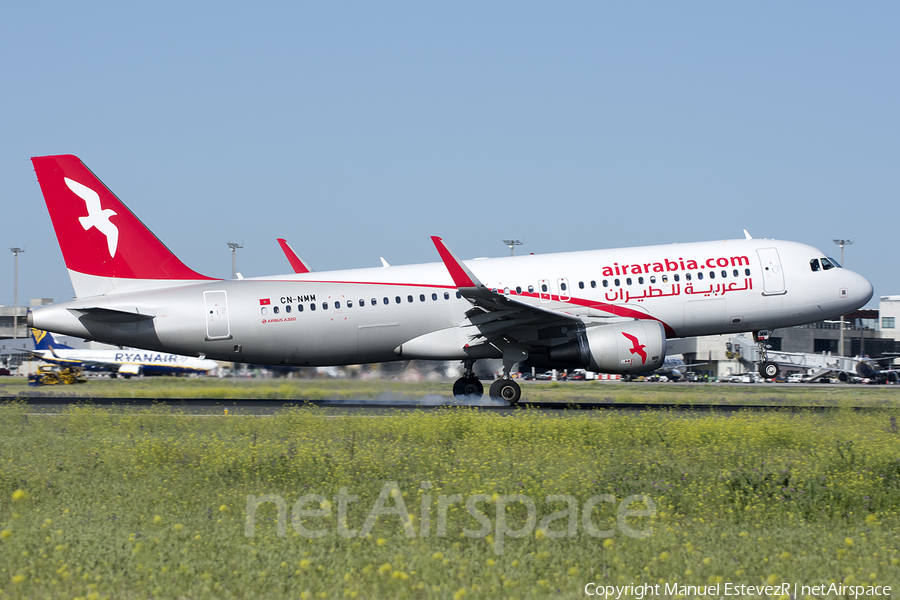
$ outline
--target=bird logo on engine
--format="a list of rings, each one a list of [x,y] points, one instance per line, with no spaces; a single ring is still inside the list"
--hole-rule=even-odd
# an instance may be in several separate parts
[[[624,332],[621,333],[632,343],[632,348],[629,350],[631,354],[636,354],[640,356],[642,360],[642,364],[646,364],[647,354],[645,350],[646,346],[638,343],[639,341],[637,337]]]

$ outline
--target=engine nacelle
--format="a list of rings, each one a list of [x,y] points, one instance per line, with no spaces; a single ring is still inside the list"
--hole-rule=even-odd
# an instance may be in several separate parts
[[[549,351],[550,363],[583,368],[592,371],[606,373],[629,374],[645,373],[660,368],[665,361],[666,339],[662,323],[650,320],[639,320],[631,322],[597,326],[586,329],[576,340],[563,345],[551,347]]]

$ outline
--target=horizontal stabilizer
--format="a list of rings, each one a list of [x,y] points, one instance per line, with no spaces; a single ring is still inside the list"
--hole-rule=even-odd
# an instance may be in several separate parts
[[[73,308],[68,310],[80,319],[84,319],[106,323],[126,323],[150,320],[156,318],[152,315],[98,307],[91,307],[89,308]]]

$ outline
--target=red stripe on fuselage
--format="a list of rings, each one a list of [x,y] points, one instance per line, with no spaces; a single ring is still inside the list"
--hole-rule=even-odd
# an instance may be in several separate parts
[[[570,304],[599,310],[619,317],[659,321],[664,327],[667,337],[676,337],[676,333],[672,327],[660,319],[648,314],[627,307],[591,300],[572,297],[568,300],[563,300],[557,295],[551,295],[549,300],[566,304]],[[353,285],[391,286],[398,287],[421,287],[443,289],[458,289],[455,286],[436,284],[381,282],[344,281],[298,280],[266,280],[268,281],[288,283],[307,283]],[[510,295],[514,297],[524,297],[540,299],[540,294],[524,292]]]

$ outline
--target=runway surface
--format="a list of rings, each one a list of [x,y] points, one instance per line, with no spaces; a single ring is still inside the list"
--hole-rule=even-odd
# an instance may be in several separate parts
[[[457,407],[465,407],[481,411],[512,415],[522,411],[535,410],[551,413],[564,413],[568,411],[639,412],[656,411],[729,414],[744,411],[799,411],[826,412],[847,408],[857,411],[873,411],[886,410],[883,406],[838,407],[830,406],[803,406],[760,404],[617,403],[613,402],[521,402],[515,407],[499,405],[486,397],[477,403],[448,402],[442,403],[432,398],[423,401],[407,400],[339,400],[305,399],[283,400],[250,399],[154,398],[41,396],[37,397],[0,397],[0,402],[16,401],[25,403],[37,413],[56,413],[74,405],[84,404],[102,407],[129,408],[145,408],[155,406],[165,406],[195,414],[225,414],[226,409],[232,414],[265,415],[292,408],[313,407],[330,410],[331,414],[376,414],[401,411],[429,411]]]

